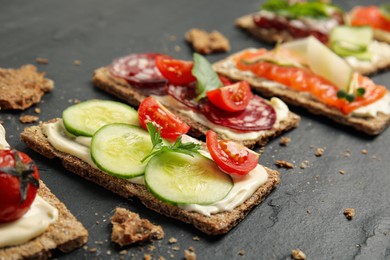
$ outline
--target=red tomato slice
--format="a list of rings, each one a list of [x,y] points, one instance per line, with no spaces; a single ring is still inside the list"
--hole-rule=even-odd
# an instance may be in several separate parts
[[[252,97],[251,89],[249,85],[246,81],[242,81],[237,83],[219,88],[211,91],[207,92],[207,96],[210,101],[216,106],[223,110],[231,112],[235,112],[244,110],[247,106]]]
[[[226,86],[234,84],[235,83],[228,78],[221,75],[218,75],[219,78],[223,85],[224,86]]]
[[[0,150],[0,223],[12,221],[20,218],[27,212],[35,198],[39,184],[39,174],[37,168],[30,158],[26,154],[12,150]],[[22,197],[20,186],[21,179],[22,180],[27,182],[24,200]],[[16,164],[20,165],[16,168]]]
[[[139,120],[141,125],[145,130],[148,122],[152,122],[156,127],[160,128],[161,137],[172,141],[176,140],[179,136],[188,132],[190,128],[186,123],[182,121],[175,115],[157,101],[152,97],[148,97],[142,101],[139,107],[138,112]]]
[[[390,20],[387,19],[381,12],[379,7],[377,6],[359,6],[353,9],[351,20],[351,25],[356,26],[370,26],[374,28],[383,30],[388,31],[390,32]]]
[[[179,60],[173,59],[167,56],[156,56],[155,59],[156,66],[164,77],[173,84],[180,85],[185,85],[191,83],[197,79],[192,75],[193,61],[189,61]]]
[[[258,165],[259,155],[240,144],[227,140],[218,140],[215,132],[209,130],[206,135],[206,143],[211,156],[220,168],[227,173],[232,174],[243,175],[247,174],[251,171]]]

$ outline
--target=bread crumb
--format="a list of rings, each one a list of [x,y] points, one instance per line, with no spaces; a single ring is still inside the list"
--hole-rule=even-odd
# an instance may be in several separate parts
[[[200,241],[200,238],[198,236],[194,236],[192,239],[195,241]]]
[[[39,64],[48,64],[49,62],[50,61],[46,58],[38,57],[37,59],[36,57],[36,62]]]
[[[345,171],[343,170],[339,170],[339,173],[342,175],[346,174],[345,173]]]
[[[195,51],[204,54],[208,54],[218,52],[226,52],[230,50],[230,44],[227,38],[217,31],[213,31],[209,33],[201,29],[195,28],[189,30],[185,35],[185,39],[192,45]]]
[[[168,242],[171,244],[177,243],[177,239],[173,237],[171,237]]]
[[[242,248],[238,253],[238,255],[243,256],[245,255],[245,252]]]
[[[282,146],[287,146],[290,141],[291,143],[291,138],[287,137],[281,137],[279,145],[280,144]]]
[[[355,209],[353,208],[347,208],[344,210],[344,214],[345,216],[348,220],[352,220],[354,218],[355,214]]]
[[[74,60],[73,63],[74,65],[79,66],[83,63],[79,60]]]
[[[294,260],[304,260],[306,259],[306,255],[299,249],[294,249],[293,251],[292,249],[291,255]]]
[[[284,160],[276,160],[275,165],[281,168],[284,168],[289,169],[294,168],[294,165],[291,163]]]
[[[302,162],[299,167],[302,169],[304,169],[308,167],[309,167],[309,162],[306,160]]]
[[[366,149],[362,149],[361,152],[361,153],[365,155],[365,153],[366,155],[368,151]]]
[[[324,151],[324,148],[317,148],[315,154],[315,156],[319,157],[323,155]]]
[[[196,260],[196,253],[194,251],[186,250],[184,251],[185,255],[185,259],[188,260]]]
[[[149,220],[140,218],[139,215],[123,208],[116,207],[115,214],[111,218],[111,222],[113,225],[111,237],[111,240],[121,246],[129,245],[134,243],[148,241],[154,239],[161,239],[165,236],[161,226],[153,225]]]
[[[24,115],[19,117],[19,121],[24,124],[26,123],[30,123],[37,122],[39,119],[39,117],[31,115]]]

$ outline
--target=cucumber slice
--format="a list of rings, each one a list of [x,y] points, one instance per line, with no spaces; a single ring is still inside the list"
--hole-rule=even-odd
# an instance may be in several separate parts
[[[337,26],[331,31],[330,36],[330,46],[333,51],[337,54],[341,56],[354,56],[359,59],[363,59],[367,60],[371,59],[371,55],[368,48],[373,38],[373,32],[372,28],[365,26],[361,27],[341,26]]]
[[[337,55],[315,38],[311,36],[308,40],[307,52],[308,64],[310,69],[316,74],[326,79],[331,82],[341,90],[348,92],[351,81],[353,74],[353,70],[346,62],[346,61]]]
[[[216,164],[211,160],[199,154],[194,154],[194,158],[188,155],[171,152],[164,152],[151,158],[146,168],[145,175],[145,182],[147,187],[155,196],[163,201],[173,204],[193,204],[208,205],[221,200],[229,193],[233,186],[233,182],[231,177],[220,170]]]
[[[115,101],[97,100],[90,100],[72,106],[63,111],[63,120],[66,130],[72,134],[78,136],[92,136],[100,128],[105,125],[113,123],[126,123],[134,125],[139,125],[138,115],[136,110],[129,106]]]
[[[99,168],[105,172],[111,175],[123,178],[132,178],[144,174],[147,161],[141,163],[142,159],[151,152],[153,146],[151,142],[149,133],[139,127],[120,123],[116,123],[104,126],[97,131],[93,137],[91,143],[91,155],[92,159]]]

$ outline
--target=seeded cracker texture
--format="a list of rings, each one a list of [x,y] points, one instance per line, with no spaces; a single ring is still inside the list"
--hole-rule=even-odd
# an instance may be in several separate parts
[[[57,249],[65,253],[80,247],[87,242],[88,236],[88,231],[83,226],[69,211],[62,202],[60,202],[56,196],[48,189],[42,181],[40,181],[40,188],[37,193],[47,202],[59,210],[58,220],[54,224],[50,225],[48,229],[41,235],[19,246],[6,247],[0,249],[0,259],[14,260],[19,259],[48,259],[51,255],[51,251]]]
[[[93,77],[93,82],[95,86],[115,96],[133,106],[138,106],[142,100],[146,97],[131,86],[124,80],[116,77],[111,76],[108,67],[103,67],[95,70]],[[263,131],[264,134],[257,140],[234,140],[215,130],[219,139],[230,139],[246,146],[252,148],[256,145],[263,145],[267,143],[269,139],[278,136],[282,133],[298,126],[300,120],[299,116],[291,112],[289,112],[287,119],[281,122],[278,127],[273,127],[272,129]],[[209,129],[207,126],[203,125],[184,114],[181,110],[168,106],[167,107],[169,110],[178,116],[191,127],[189,134],[195,137],[203,137]]]
[[[256,38],[262,41],[273,44],[279,42],[285,42],[294,40],[294,37],[290,34],[288,30],[283,30],[283,31],[266,28],[260,28],[254,23],[253,18],[253,14],[248,15],[236,19],[235,23],[237,27],[247,32]],[[354,70],[362,74],[367,75],[371,75],[390,68],[390,62],[389,55],[380,55],[368,66],[356,66],[352,63],[350,64]],[[374,38],[380,41],[390,43],[390,34],[383,31],[378,30],[374,30]],[[390,45],[379,43],[381,46],[381,48],[388,49],[387,52],[390,52]]]
[[[251,197],[231,211],[214,214],[209,217],[195,212],[190,212],[173,205],[164,202],[156,198],[148,191],[144,185],[135,184],[123,179],[112,176],[92,167],[78,158],[58,151],[50,145],[43,134],[42,125],[25,128],[21,135],[22,140],[31,148],[37,152],[48,158],[59,158],[66,169],[87,179],[125,198],[138,197],[145,206],[162,214],[182,221],[193,225],[198,229],[207,234],[214,235],[222,234],[226,233],[241,221],[250,211],[254,207],[262,202],[266,197],[280,181],[279,176],[279,172],[266,168],[268,175],[267,181],[255,191]]]
[[[253,74],[246,71],[241,71],[237,69],[232,70],[226,66],[226,62],[232,62],[235,56],[240,54],[242,52],[239,52],[213,64],[213,68],[219,73],[233,80],[247,80],[253,90],[266,97],[273,97],[275,96],[280,98],[288,104],[303,107],[313,114],[318,115],[326,116],[334,121],[344,125],[350,126],[359,131],[371,135],[377,135],[383,132],[387,128],[390,123],[390,114],[378,113],[377,117],[372,117],[366,118],[349,116],[344,114],[336,108],[332,108],[312,97],[289,88],[280,84],[271,87],[265,85],[266,79],[258,77]]]
[[[17,69],[6,69],[0,68],[0,109],[5,110],[24,110],[33,105],[39,102],[44,94],[51,91],[53,89],[54,85],[53,81],[44,77],[45,74],[41,72],[37,72],[37,68],[32,65],[25,65]]]

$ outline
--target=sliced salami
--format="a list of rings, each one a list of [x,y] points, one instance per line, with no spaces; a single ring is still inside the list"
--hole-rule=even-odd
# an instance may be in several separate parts
[[[168,94],[183,104],[189,107],[190,108],[196,109],[200,108],[198,102],[194,99],[197,97],[196,88],[196,82],[193,82],[186,86],[181,86],[170,84],[168,85],[167,90]]]
[[[143,53],[141,54],[134,54],[127,56],[119,58],[113,61],[110,68],[110,72],[115,76],[125,79],[132,86],[140,89],[144,91],[150,92],[150,94],[166,94],[165,87],[168,81],[164,78],[158,69],[155,64],[155,57],[163,54],[151,53]]]
[[[255,131],[266,130],[271,129],[274,124],[276,120],[276,113],[273,107],[267,103],[261,98],[254,95],[249,103],[247,107],[244,111],[236,112],[227,112],[216,107],[210,102],[204,103],[201,107],[201,111],[205,117],[215,124],[231,128],[236,130],[243,131]]]

